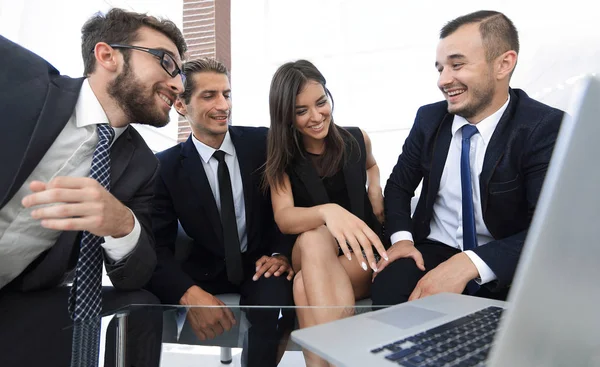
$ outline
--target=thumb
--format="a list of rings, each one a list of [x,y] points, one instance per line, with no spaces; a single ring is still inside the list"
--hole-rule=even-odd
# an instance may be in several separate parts
[[[420,270],[425,271],[426,269],[425,267],[423,258],[421,253],[417,250],[415,250],[411,256],[414,260],[416,264],[416,265]]]

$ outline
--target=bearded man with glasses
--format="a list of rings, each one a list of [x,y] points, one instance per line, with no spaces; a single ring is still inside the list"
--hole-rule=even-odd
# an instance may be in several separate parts
[[[72,338],[73,333],[91,338],[90,350],[99,349],[97,316],[130,304],[159,304],[157,297],[141,289],[149,279],[157,263],[150,218],[150,201],[158,168],[157,160],[142,138],[129,124],[137,123],[160,127],[169,123],[169,113],[177,95],[183,91],[182,58],[187,48],[180,30],[170,21],[113,8],[107,14],[95,14],[82,27],[82,51],[85,78],[73,79],[62,75],[46,61],[28,50],[0,36],[0,53],[4,56],[0,73],[0,154],[5,160],[0,166],[0,357],[2,367],[43,365],[47,366],[96,365],[97,361],[80,361],[75,347],[80,339]],[[162,315],[132,314],[128,321],[127,366],[158,366],[160,358]],[[114,365],[114,331],[109,330],[105,356],[106,366]],[[103,263],[114,286],[101,288],[101,271]]]

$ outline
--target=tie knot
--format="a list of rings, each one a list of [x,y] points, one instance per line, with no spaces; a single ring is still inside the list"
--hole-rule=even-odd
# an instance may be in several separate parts
[[[470,139],[473,135],[477,133],[478,131],[477,127],[473,126],[474,125],[467,124],[462,127],[462,138],[465,139]]]
[[[97,124],[97,129],[99,137],[99,142],[104,141],[108,141],[109,145],[111,143],[114,137],[115,133],[114,129],[109,125],[105,124]]]
[[[220,163],[224,162],[225,152],[220,150],[216,150],[213,154],[213,157],[219,161]]]

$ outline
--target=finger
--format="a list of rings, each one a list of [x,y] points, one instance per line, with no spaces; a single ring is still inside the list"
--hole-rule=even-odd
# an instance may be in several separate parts
[[[31,212],[31,216],[35,219],[51,219],[60,218],[83,217],[92,215],[98,213],[99,208],[96,208],[97,205],[90,205],[90,203],[76,203],[74,204],[62,204],[43,207],[36,209]]]
[[[204,332],[202,327],[201,326],[201,316],[197,315],[196,311],[192,309],[190,309],[187,316],[188,316],[188,320],[191,324],[193,330],[197,337],[201,340],[206,340],[207,338],[206,334]]]
[[[280,264],[282,265],[276,265],[276,268],[274,272],[273,271],[273,275],[278,277],[279,276],[286,272],[286,271],[288,268],[289,267],[285,264]]]
[[[215,332],[211,327],[206,327],[202,329],[202,330],[206,336],[207,339],[211,339],[215,338],[217,334]]]
[[[23,197],[21,202],[23,206],[27,208],[32,206],[56,203],[75,203],[84,201],[83,193],[79,190],[67,189],[45,189]]]
[[[224,330],[223,326],[221,324],[221,320],[224,318],[219,318],[216,323],[211,327],[216,337],[217,336],[223,334]]]
[[[223,311],[220,319],[219,322],[222,328],[227,331],[231,330],[233,323],[230,317],[227,312],[230,309],[226,308],[223,308],[222,311]]]
[[[202,329],[198,328],[193,328],[195,335],[202,341],[204,341],[208,339],[207,335],[206,335]]]
[[[49,219],[42,219],[40,223],[44,228],[65,231],[78,231],[87,230],[97,235],[101,235],[94,232],[93,228],[96,228],[96,225],[99,221],[96,216],[87,216],[89,217],[77,218]]]
[[[257,260],[255,266],[256,264],[256,270],[257,270],[270,258],[267,256],[262,256],[261,258]]]
[[[61,177],[56,177],[47,183],[47,189],[59,188],[74,189],[79,189],[89,187],[101,187],[101,185],[94,179],[87,177],[75,177],[59,176]]]
[[[412,301],[420,298],[421,293],[421,289],[418,283],[417,285],[409,297],[408,301]]]
[[[229,308],[223,308],[223,310],[225,314],[230,321],[233,326],[234,324],[235,326],[236,322],[235,318],[232,312]]]
[[[354,253],[354,255],[359,265],[360,266],[366,271],[368,270],[367,261],[368,261],[364,256],[361,250],[361,247],[358,242],[356,238],[352,235],[348,235],[346,238],[348,243],[352,249]]]
[[[379,237],[375,233],[375,232],[368,227],[365,228],[368,230],[363,231],[377,251],[381,256],[381,257],[387,261],[389,261],[389,256]]]
[[[343,235],[337,235],[332,233],[332,234],[336,240],[340,248],[344,254],[348,259],[350,261],[352,260],[352,256],[345,238]]]
[[[274,264],[272,264],[268,269],[265,274],[265,277],[268,278],[272,275],[279,269],[281,265],[280,265],[276,263]]]
[[[270,267],[271,266],[270,262],[266,262],[259,268],[257,270],[254,276],[253,277],[253,281],[255,281],[259,279]]]
[[[411,255],[409,256],[413,258],[415,262],[417,267],[421,270],[424,271],[426,270],[424,262],[422,255],[419,251],[415,249],[411,254]]]
[[[287,280],[290,281],[292,280],[295,274],[294,270],[290,267],[289,267],[287,272],[288,272]]]
[[[377,266],[373,252],[373,248],[370,240],[366,237],[365,231],[371,231],[365,224],[365,228],[363,228],[355,235],[358,240],[360,245],[363,249],[362,253],[363,253],[367,260],[367,263],[371,269],[375,272],[377,271]]]
[[[41,181],[32,181],[29,186],[32,191],[34,192],[38,192],[42,191],[46,189],[46,183]]]

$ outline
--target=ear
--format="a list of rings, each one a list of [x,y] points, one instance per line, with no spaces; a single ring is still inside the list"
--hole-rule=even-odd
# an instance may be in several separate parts
[[[94,52],[97,66],[111,72],[117,72],[119,64],[123,62],[123,56],[105,42],[98,42],[94,48]]]
[[[182,116],[184,118],[187,113],[187,109],[185,104],[183,100],[180,99],[182,98],[177,97],[174,103],[174,106],[178,114]]]
[[[518,56],[516,52],[511,50],[504,53],[497,58],[496,65],[496,75],[497,79],[501,80],[505,78],[510,76],[516,65]]]

